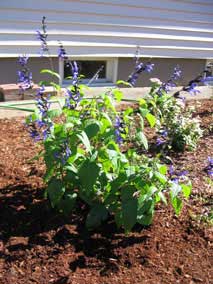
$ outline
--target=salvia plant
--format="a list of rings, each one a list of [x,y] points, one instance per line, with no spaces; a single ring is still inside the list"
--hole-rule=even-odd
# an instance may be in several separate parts
[[[184,87],[179,91],[171,94],[173,87],[176,87],[176,81],[181,77],[181,71],[178,65],[176,66],[173,73],[168,80],[169,81],[163,83],[157,79],[151,79],[152,87],[148,95],[139,102],[140,107],[139,109],[141,113],[151,112],[154,116],[156,120],[156,128],[158,136],[156,143],[156,145],[167,149],[172,149],[176,151],[192,150],[196,148],[198,141],[202,135],[202,131],[200,127],[199,120],[193,117],[192,111],[186,108],[185,98],[180,92],[186,91],[192,94],[199,92],[196,88],[198,85],[193,82],[197,80],[190,81],[188,85]]]
[[[60,42],[58,55],[61,60],[69,61],[72,75],[69,79],[72,84],[63,90],[63,95],[58,98],[60,109],[52,109],[50,97],[45,94],[45,84],[41,83],[41,87],[36,97],[36,103],[37,107],[34,113],[27,118],[27,123],[30,134],[35,141],[39,141],[43,146],[42,155],[46,165],[46,171],[44,179],[47,185],[46,194],[52,206],[60,212],[68,214],[78,206],[80,200],[88,206],[88,214],[86,220],[86,226],[90,229],[97,227],[110,216],[114,217],[117,226],[124,228],[125,232],[129,232],[135,224],[148,225],[152,222],[156,205],[161,201],[166,204],[170,201],[177,215],[180,211],[183,203],[182,199],[189,197],[191,190],[191,184],[187,177],[185,172],[176,172],[173,166],[168,169],[157,157],[150,158],[147,154],[138,154],[137,147],[129,147],[129,141],[133,140],[147,151],[149,146],[147,138],[144,132],[144,121],[152,127],[156,127],[165,142],[171,135],[175,127],[166,122],[175,118],[177,122],[181,120],[182,107],[176,103],[177,99],[173,97],[169,100],[168,90],[174,86],[174,81],[181,75],[178,66],[168,82],[162,84],[158,81],[154,81],[148,98],[140,100],[139,107],[140,111],[136,113],[130,106],[123,111],[118,111],[114,105],[122,100],[122,91],[117,88],[112,88],[96,97],[85,98],[84,93],[86,86],[82,85],[77,62],[69,60],[63,45]],[[121,81],[117,83],[124,83],[133,87],[142,72],[151,72],[154,65],[149,62],[145,64],[136,57],[134,70],[126,82]],[[37,32],[43,51],[48,51],[45,17],[42,21],[42,32]],[[40,73],[49,73],[54,77],[59,78],[58,74],[52,70],[44,70]],[[61,92],[61,87],[53,82],[48,83]],[[99,70],[94,70],[94,81],[98,74]],[[184,121],[184,127],[188,124]],[[186,131],[186,136],[190,134]]]

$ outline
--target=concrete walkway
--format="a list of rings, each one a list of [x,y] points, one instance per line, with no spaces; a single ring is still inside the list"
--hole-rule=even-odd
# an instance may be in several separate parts
[[[0,105],[0,119],[17,117],[26,116],[30,114],[30,112],[23,111],[15,109],[10,109],[6,106],[9,105],[17,104],[21,105],[19,106],[24,108],[29,109],[35,108],[34,101],[35,100],[21,100],[17,101],[11,101],[1,102]],[[143,97],[149,92],[150,88],[124,88],[120,89],[123,93],[124,99],[131,100],[137,100]],[[195,96],[188,94],[190,93],[182,92],[183,96],[185,96],[187,100],[197,100],[208,99],[212,98],[213,100],[213,87],[201,86],[203,87],[198,87],[199,93]],[[97,95],[107,91],[110,88],[96,87],[95,87],[88,90],[85,90],[85,97],[88,97],[97,96]],[[177,87],[179,88],[174,88],[171,93],[175,93],[176,91],[181,89],[181,87]],[[53,103],[51,107],[56,108],[58,107],[58,103]]]

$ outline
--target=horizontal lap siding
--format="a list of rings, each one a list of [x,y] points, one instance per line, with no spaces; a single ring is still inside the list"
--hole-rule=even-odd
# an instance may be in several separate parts
[[[213,0],[182,0],[184,1],[170,0],[151,1],[147,0],[98,0],[82,0],[78,1],[64,0],[23,0],[21,1],[11,0],[0,1],[1,18],[0,19],[0,56],[16,56],[21,53],[27,53],[33,56],[38,56],[39,50],[39,44],[35,35],[35,30],[40,28],[41,19],[44,14],[47,17],[49,40],[52,56],[57,55],[57,40],[61,40],[66,48],[68,54],[76,56],[109,56],[128,57],[134,54],[136,46],[141,45],[143,56],[162,57],[201,58],[213,58]]]

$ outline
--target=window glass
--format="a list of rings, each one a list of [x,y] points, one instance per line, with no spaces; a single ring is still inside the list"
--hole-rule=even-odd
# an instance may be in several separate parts
[[[100,60],[94,61],[87,60],[83,61],[77,61],[77,63],[79,70],[79,74],[84,76],[84,79],[90,79],[100,70],[98,77],[100,79],[106,79],[106,61],[98,61]],[[72,76],[72,74],[71,67],[69,62],[65,62],[64,65],[64,79],[65,79],[70,76]]]

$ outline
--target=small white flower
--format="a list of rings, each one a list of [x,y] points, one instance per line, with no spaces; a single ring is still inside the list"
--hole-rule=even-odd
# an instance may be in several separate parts
[[[160,85],[163,83],[157,78],[150,78],[150,80],[151,82],[156,84]]]

